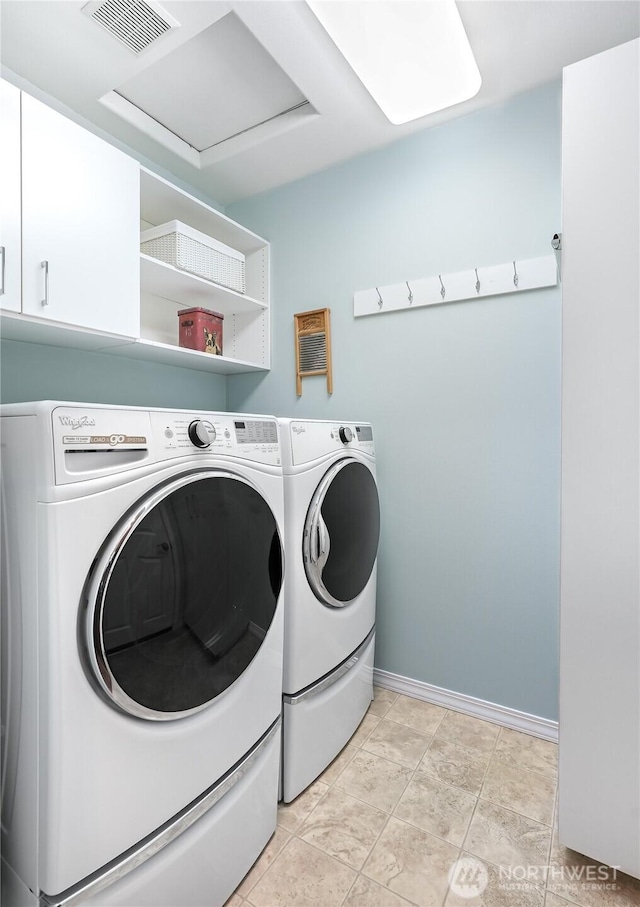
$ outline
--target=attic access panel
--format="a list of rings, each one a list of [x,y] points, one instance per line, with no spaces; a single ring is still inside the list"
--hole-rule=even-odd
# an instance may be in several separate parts
[[[296,85],[234,13],[228,14],[115,89],[115,93],[199,153],[302,106],[307,106],[310,113],[316,113]]]

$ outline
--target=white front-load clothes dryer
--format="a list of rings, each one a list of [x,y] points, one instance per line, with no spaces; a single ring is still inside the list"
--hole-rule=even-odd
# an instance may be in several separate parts
[[[283,686],[282,800],[289,803],[323,771],[353,735],[372,700],[376,601],[376,571],[380,521],[373,434],[371,424],[280,419],[285,495],[285,640]]]
[[[2,874],[4,907],[20,904],[197,907],[221,907],[249,869],[275,829],[278,792],[283,639],[282,576],[283,489],[277,421],[273,417],[45,402],[2,408],[2,494],[3,524],[2,605],[3,733]]]

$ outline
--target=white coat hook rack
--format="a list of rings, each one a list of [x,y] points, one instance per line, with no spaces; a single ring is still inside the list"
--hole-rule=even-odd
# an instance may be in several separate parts
[[[554,254],[536,258],[511,260],[503,264],[473,268],[469,270],[416,279],[406,280],[396,284],[354,292],[354,317],[380,313],[386,313],[409,308],[415,308],[506,294],[516,295],[531,290],[557,286],[559,276]],[[482,279],[478,274],[482,270]]]

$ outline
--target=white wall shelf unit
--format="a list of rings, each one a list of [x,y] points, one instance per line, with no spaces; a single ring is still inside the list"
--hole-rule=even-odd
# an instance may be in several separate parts
[[[259,371],[264,371],[263,367],[252,362],[226,356],[219,356],[182,348],[178,346],[150,340],[140,340],[120,346],[116,345],[105,348],[103,352],[127,358],[219,374],[228,375]]]
[[[136,358],[152,358],[156,354],[156,360],[185,366],[232,374],[240,371],[267,370],[270,366],[269,258],[270,248],[268,242],[156,174],[141,167],[140,182],[140,215],[142,229],[178,220],[241,252],[245,257],[247,293],[241,293],[199,277],[141,253],[141,308],[140,339],[135,348]],[[178,345],[178,310],[195,306],[211,309],[224,315],[222,357],[181,349]]]
[[[158,175],[142,167],[140,173],[141,219],[154,227],[175,219],[187,224],[213,237],[247,255],[264,248],[267,244],[265,240],[232,220],[217,210],[202,202]]]
[[[2,339],[41,344],[51,346],[116,355],[121,357],[219,374],[229,375],[263,370],[261,366],[251,362],[225,356],[216,356],[150,340],[132,340],[128,337],[83,329],[13,312],[3,311],[0,316]]]
[[[259,313],[267,307],[265,302],[194,275],[141,253],[141,285],[147,293],[179,303],[181,307],[199,306],[214,309],[225,315],[235,314],[240,312]]]
[[[530,290],[554,286],[558,283],[558,266],[555,255],[551,254],[543,257],[514,261],[497,265],[480,267],[453,273],[448,273],[406,281],[396,284],[376,287],[354,293],[354,317],[386,313],[395,311],[476,299],[505,294],[517,294]]]

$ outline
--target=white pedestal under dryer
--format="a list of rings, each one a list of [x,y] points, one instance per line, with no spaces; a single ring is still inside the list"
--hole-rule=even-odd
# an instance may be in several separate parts
[[[285,495],[285,640],[283,686],[282,800],[289,803],[323,771],[350,739],[368,709],[373,695],[373,661],[375,640],[376,572],[380,519],[371,424],[280,419]]]
[[[277,422],[274,417],[50,403],[8,405],[2,409],[2,637],[3,705],[2,900],[4,907],[33,904],[162,907],[222,907],[275,831],[278,799],[283,637],[282,575],[283,487]]]

